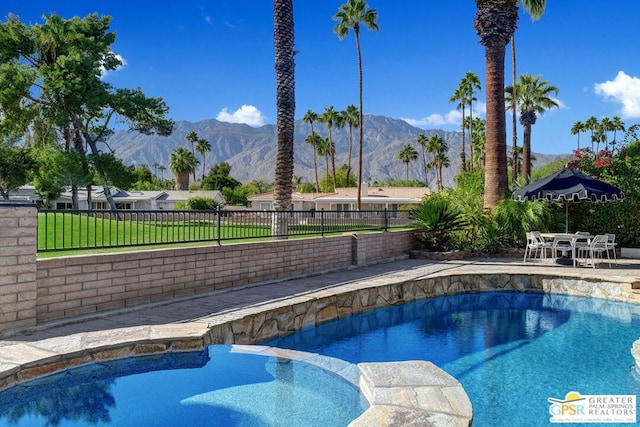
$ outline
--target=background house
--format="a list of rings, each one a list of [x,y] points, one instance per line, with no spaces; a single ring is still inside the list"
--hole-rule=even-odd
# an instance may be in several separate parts
[[[183,204],[191,197],[203,197],[215,200],[218,204],[225,204],[226,200],[220,191],[185,191],[169,190],[147,191],[126,191],[113,187],[110,190],[118,210],[172,210],[179,203]],[[109,210],[110,206],[104,193],[104,188],[100,186],[92,186],[90,195],[85,188],[78,188],[78,210]],[[37,203],[41,201],[33,186],[23,186],[16,192],[11,194],[10,201],[31,202]],[[72,189],[68,189],[55,200],[51,201],[51,209],[58,210],[72,209]]]
[[[413,207],[419,205],[424,197],[432,194],[427,187],[370,187],[366,184],[362,184],[361,209],[371,211],[381,211],[385,209],[395,211],[408,207]],[[292,200],[293,210],[318,210],[323,209],[327,211],[351,211],[356,210],[357,198],[357,188],[338,188],[334,193],[292,193]],[[252,210],[273,210],[274,193],[265,193],[248,198]]]

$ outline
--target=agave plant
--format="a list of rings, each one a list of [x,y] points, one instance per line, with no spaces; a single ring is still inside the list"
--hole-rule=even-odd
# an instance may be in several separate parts
[[[422,237],[424,242],[427,246],[437,250],[445,250],[450,249],[452,234],[465,228],[468,222],[461,208],[446,197],[439,195],[433,195],[423,201],[421,205],[411,211],[410,217],[414,220],[414,224],[422,233]]]

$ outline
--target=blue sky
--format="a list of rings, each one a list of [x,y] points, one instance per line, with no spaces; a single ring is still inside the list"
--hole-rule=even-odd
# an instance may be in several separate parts
[[[272,1],[265,0],[188,0],[165,2],[142,0],[32,0],[19,2],[3,2],[0,11],[2,21],[10,13],[17,14],[24,23],[42,23],[42,14],[56,12],[65,19],[94,12],[113,17],[111,28],[117,35],[114,51],[123,59],[124,67],[105,76],[110,83],[123,88],[141,87],[148,96],[161,96],[169,104],[172,119],[194,121],[213,118],[256,125],[276,123]],[[571,152],[577,145],[577,137],[569,133],[572,125],[593,115],[597,118],[619,116],[627,126],[640,122],[640,57],[638,53],[637,28],[640,18],[640,2],[633,0],[597,1],[550,1],[541,19],[533,23],[528,15],[521,13],[516,34],[518,73],[538,74],[560,89],[557,99],[560,107],[539,117],[532,130],[532,151],[554,154]],[[369,5],[378,11],[379,32],[361,31],[364,79],[364,112],[406,120],[416,126],[428,129],[460,130],[460,113],[449,100],[460,80],[467,71],[477,72],[483,84],[473,115],[484,117],[484,51],[473,28],[476,7],[474,0],[370,0]],[[358,79],[355,40],[351,32],[342,42],[333,33],[335,22],[331,19],[344,0],[294,0],[296,49],[300,52],[296,57],[296,118],[301,118],[309,108],[319,113],[332,105],[339,110],[358,102]],[[511,83],[511,47],[507,45],[505,81]],[[511,114],[507,118],[507,140],[511,145]],[[588,145],[589,136],[582,134],[581,146]],[[518,125],[520,145],[522,128]]]

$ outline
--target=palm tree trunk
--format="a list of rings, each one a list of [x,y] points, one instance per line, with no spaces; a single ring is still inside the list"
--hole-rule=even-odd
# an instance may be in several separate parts
[[[518,167],[517,135],[517,107],[516,78],[516,61],[515,40],[515,36],[512,34],[511,41],[512,67],[513,90],[512,97],[512,150],[511,154],[512,162],[512,181],[514,184],[517,180],[519,172]]]
[[[486,101],[487,105],[486,122],[486,148],[484,205],[488,207],[495,207],[498,203],[508,188],[506,161],[506,134],[504,88],[504,68],[505,46],[499,39],[491,39],[485,47],[486,73]]]
[[[522,175],[526,183],[529,183],[530,179],[531,169],[531,124],[527,124],[523,126],[523,137],[522,170]]]
[[[282,214],[290,209],[291,205],[293,170],[295,111],[294,42],[293,0],[274,0],[274,33],[275,55],[276,86],[277,122],[278,145],[275,172],[274,195],[274,210],[282,212],[273,216],[272,227],[272,234],[275,239],[286,239],[288,235],[288,215]]]
[[[352,141],[353,137],[352,132],[353,126],[350,122],[349,127],[349,139],[348,160],[347,165],[346,178],[345,187],[349,187],[349,180],[351,172],[351,168],[352,148]]]
[[[359,76],[359,148],[358,171],[357,196],[356,209],[361,211],[361,198],[363,175],[363,129],[364,125],[363,114],[363,79],[361,53],[358,27],[354,28],[357,51]]]
[[[330,126],[329,129],[329,144],[331,160],[332,168],[332,175],[334,191],[337,187],[336,175],[335,160],[335,150],[332,138],[332,130]]]
[[[465,149],[466,151],[465,142],[465,123],[464,125],[465,111],[464,100],[463,98],[462,105],[462,127],[461,125],[462,131],[462,147],[460,156],[461,158],[461,167],[460,169],[463,173],[466,169],[466,156]]]
[[[314,167],[315,187],[315,191],[318,192],[320,191],[319,184],[318,176],[317,163],[317,152],[316,137],[313,126],[313,122],[311,122],[311,129],[313,137],[313,142],[314,160],[313,158],[314,163]]]

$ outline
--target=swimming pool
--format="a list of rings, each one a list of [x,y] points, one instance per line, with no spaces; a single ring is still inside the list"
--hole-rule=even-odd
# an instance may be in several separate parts
[[[640,336],[640,306],[601,299],[591,299],[552,294],[492,292],[441,297],[377,310],[305,329],[284,337],[264,342],[269,345],[319,353],[355,363],[397,361],[419,359],[429,360],[460,381],[472,401],[475,426],[548,426],[550,417],[548,398],[562,398],[571,391],[587,394],[640,395],[640,382],[632,370],[634,361],[630,353],[631,346]]]
[[[0,393],[0,426],[173,426],[314,426],[343,426],[359,416],[368,405],[355,384],[330,370],[322,368],[322,364],[332,364],[344,370],[353,365],[311,355],[298,354],[299,360],[270,355],[268,349],[252,349],[250,353],[238,351],[236,346],[210,346],[204,351],[132,358],[81,367],[26,383]]]

